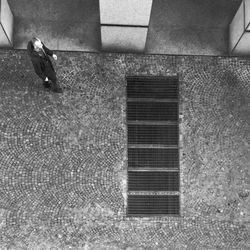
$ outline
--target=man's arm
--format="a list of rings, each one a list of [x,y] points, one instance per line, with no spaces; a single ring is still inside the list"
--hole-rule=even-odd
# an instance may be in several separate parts
[[[43,44],[43,48],[46,54],[50,55],[48,56],[53,56],[53,51],[49,49],[42,43]]]
[[[57,57],[53,52],[53,51],[49,49],[43,44],[43,48],[46,54],[48,54],[48,55],[53,57],[55,61],[56,59],[57,61]]]

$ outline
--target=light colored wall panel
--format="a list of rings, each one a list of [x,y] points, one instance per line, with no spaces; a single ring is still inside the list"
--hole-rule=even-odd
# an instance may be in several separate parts
[[[232,52],[232,51],[238,42],[240,38],[244,32],[244,4],[243,1],[236,13],[230,25],[229,30],[230,34],[229,35],[229,51]]]
[[[249,32],[250,30],[250,0],[244,0],[245,6],[245,27]]]
[[[0,9],[1,9],[0,14],[0,21],[2,28],[6,32],[4,32],[7,37],[9,41],[9,46],[12,46],[13,44],[13,26],[14,20],[13,15],[10,8],[8,3],[7,0],[1,0],[1,4]]]
[[[244,32],[243,36],[241,38],[238,43],[233,52],[233,54],[238,55],[250,55],[250,32]]]
[[[101,0],[99,1],[100,7],[100,14],[101,24],[114,24],[135,25],[141,25],[148,26],[149,22],[152,4],[152,0]]]
[[[9,47],[10,45],[9,40],[8,40],[6,35],[1,25],[0,26],[0,47]]]
[[[110,50],[108,49],[123,51],[132,51],[143,52],[145,47],[146,40],[148,28],[136,27],[127,27],[107,26],[103,26],[101,27],[101,31],[102,49],[105,50]]]

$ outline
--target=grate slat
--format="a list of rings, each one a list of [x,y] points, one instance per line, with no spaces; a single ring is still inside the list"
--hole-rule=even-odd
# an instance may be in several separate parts
[[[178,153],[178,149],[164,149],[158,148],[160,149],[150,148],[129,148],[128,151],[128,164],[129,168],[178,168],[179,166]]]
[[[130,98],[157,98],[161,99],[162,98],[178,98],[178,80],[166,81],[137,81],[130,80],[127,84],[127,97]]]
[[[128,204],[127,211],[128,215],[135,215],[139,216],[148,215],[167,215],[171,214],[174,215],[178,215],[179,213],[179,196],[177,195],[165,195],[161,196],[141,195],[128,195]]]
[[[174,145],[178,145],[178,126],[176,125],[163,125],[165,126],[159,125],[156,126],[152,125],[135,125],[129,124],[128,127],[128,143],[131,144],[159,144]]]
[[[179,172],[154,172],[150,171],[146,172],[139,172],[129,171],[128,174],[128,190],[131,191],[179,191]]]
[[[127,107],[127,119],[130,120],[147,120],[168,121],[177,121],[178,119],[178,104],[176,103],[165,103],[135,102],[128,102]]]

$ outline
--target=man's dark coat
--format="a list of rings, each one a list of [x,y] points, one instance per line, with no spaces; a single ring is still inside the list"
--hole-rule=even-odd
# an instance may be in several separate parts
[[[42,80],[45,80],[46,78],[47,77],[54,82],[56,81],[56,74],[51,61],[49,57],[53,55],[53,51],[49,50],[42,42],[45,55],[44,57],[43,57],[38,54],[39,53],[34,50],[34,47],[31,41],[30,41],[27,46],[28,53],[30,57],[36,73]]]

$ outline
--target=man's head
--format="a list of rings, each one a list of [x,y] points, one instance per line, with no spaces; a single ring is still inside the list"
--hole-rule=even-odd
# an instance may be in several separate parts
[[[39,38],[33,37],[35,38],[31,38],[33,39],[31,40],[34,47],[34,50],[37,51],[41,50],[43,46],[41,40]]]

